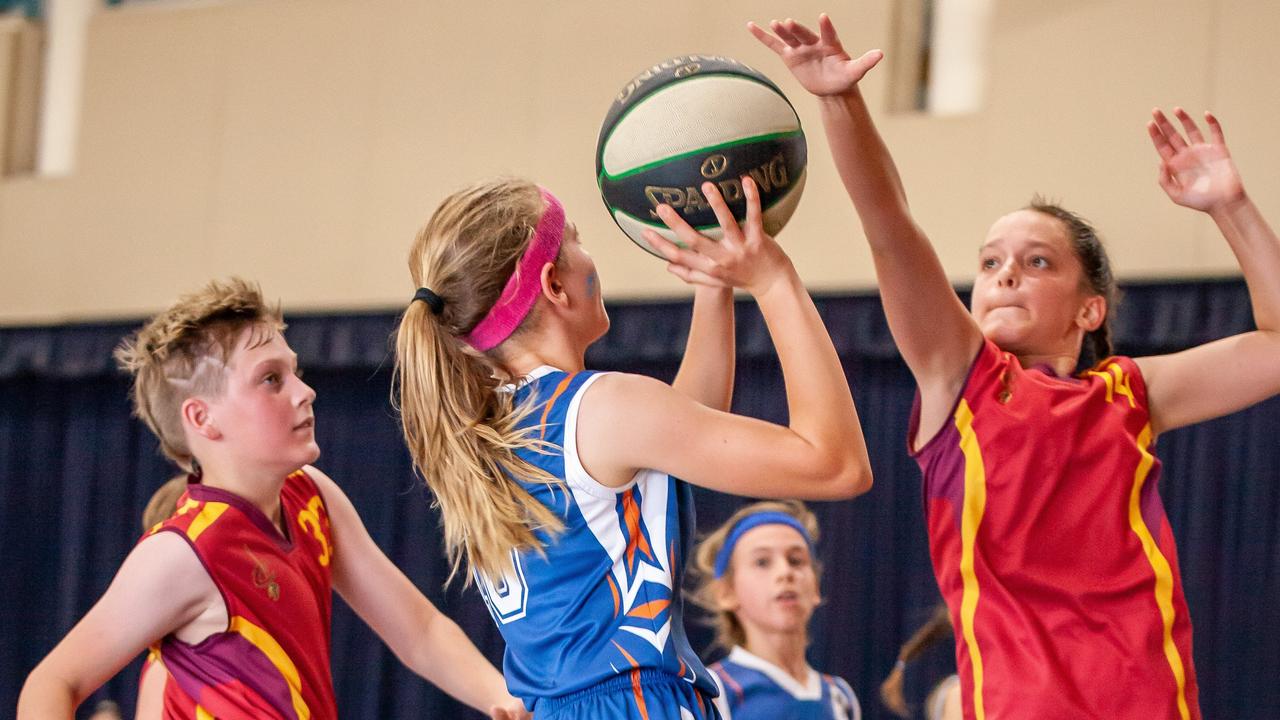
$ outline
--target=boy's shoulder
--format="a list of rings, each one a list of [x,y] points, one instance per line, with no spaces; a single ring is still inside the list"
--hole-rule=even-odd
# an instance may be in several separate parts
[[[167,520],[154,528],[141,538],[126,558],[126,563],[140,559],[145,561],[141,564],[150,571],[186,574],[187,570],[197,571],[195,575],[204,574],[203,568],[189,543],[184,540],[179,532],[165,532]]]
[[[155,531],[144,536],[127,555],[113,583],[127,599],[121,606],[133,608],[133,612],[167,620],[163,629],[166,633],[180,628],[199,614],[200,610],[218,597],[218,591],[201,559],[189,542],[175,532]]]

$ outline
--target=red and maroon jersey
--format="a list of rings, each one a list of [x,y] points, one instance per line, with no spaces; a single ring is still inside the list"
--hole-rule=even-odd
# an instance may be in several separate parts
[[[1151,453],[1152,437],[1144,380],[1132,359],[1114,356],[1076,378],[1061,378],[1046,368],[1023,369],[1016,358],[987,341],[975,360],[949,422],[915,454],[923,472],[925,508],[934,571],[954,623],[965,720],[1096,718],[1146,720],[1198,720],[1200,715],[1191,646],[1192,634],[1171,530],[1157,491],[1160,463]],[[919,412],[916,407],[908,440],[914,445]]]
[[[192,646],[168,635],[160,645],[161,660],[172,678],[166,683],[164,709],[165,720],[204,720],[210,718],[234,720],[337,718],[330,669],[330,639],[332,539],[326,507],[315,483],[301,469],[287,477],[280,496],[286,534],[282,534],[258,508],[230,492],[193,483],[181,499],[174,515],[148,533],[173,532],[186,538],[224,598],[229,618],[228,628]]]

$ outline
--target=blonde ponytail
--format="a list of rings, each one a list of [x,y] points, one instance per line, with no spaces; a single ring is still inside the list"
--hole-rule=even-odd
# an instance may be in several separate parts
[[[403,431],[416,471],[422,475],[443,518],[446,553],[451,563],[450,581],[464,563],[495,578],[511,565],[510,552],[515,549],[543,550],[537,532],[555,534],[563,529],[563,520],[515,481],[558,483],[562,481],[520,458],[517,450],[546,450],[545,444],[519,423],[532,411],[528,405],[516,407],[512,393],[499,388],[508,379],[496,362],[501,346],[487,355],[476,352],[461,340],[495,302],[526,245],[543,208],[537,186],[522,180],[498,180],[464,189],[444,201],[417,238],[410,254],[410,270],[417,287],[429,287],[441,300],[439,312],[424,302],[411,302],[397,330],[395,383]]]

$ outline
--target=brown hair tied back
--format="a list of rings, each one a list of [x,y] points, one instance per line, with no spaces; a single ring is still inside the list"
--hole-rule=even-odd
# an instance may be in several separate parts
[[[1114,311],[1120,300],[1120,296],[1106,250],[1094,227],[1084,218],[1036,194],[1026,208],[1055,218],[1062,223],[1075,254],[1082,266],[1082,280],[1086,290],[1094,294],[1102,296],[1106,303],[1106,312],[1102,324],[1095,330],[1088,333],[1083,344],[1079,365],[1087,368],[1112,355],[1111,325]]]

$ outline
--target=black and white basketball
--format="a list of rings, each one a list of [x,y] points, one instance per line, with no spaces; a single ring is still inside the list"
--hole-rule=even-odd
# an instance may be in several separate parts
[[[640,247],[657,255],[641,235],[644,228],[650,227],[672,240],[674,236],[656,215],[656,207],[665,202],[681,213],[690,224],[712,238],[720,237],[719,226],[701,188],[704,182],[715,182],[737,218],[744,218],[746,207],[739,178],[749,174],[760,188],[765,229],[773,236],[784,226],[796,208],[804,186],[807,148],[798,115],[782,91],[761,73],[733,59],[719,56],[688,55],[670,59],[648,68],[629,81],[612,103],[599,134],[596,156],[597,181],[605,204],[618,226]]]

